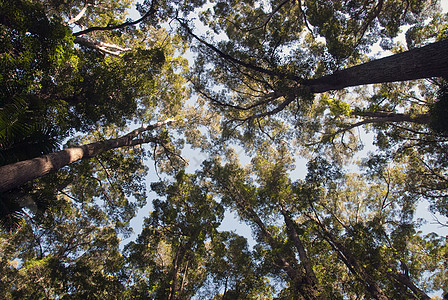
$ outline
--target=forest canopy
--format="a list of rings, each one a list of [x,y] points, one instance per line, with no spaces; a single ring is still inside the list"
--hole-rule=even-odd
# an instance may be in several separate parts
[[[448,211],[448,15],[438,0],[245,0],[241,1],[83,0],[0,0],[0,298],[7,299],[446,299],[448,295],[448,248],[446,235]],[[251,236],[225,227],[231,217],[250,228]],[[137,215],[144,218],[138,228],[132,225]],[[206,159],[195,165],[197,153]]]

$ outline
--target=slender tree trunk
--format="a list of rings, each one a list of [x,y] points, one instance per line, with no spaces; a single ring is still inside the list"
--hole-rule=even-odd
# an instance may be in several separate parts
[[[304,267],[306,272],[307,278],[312,286],[318,287],[319,283],[317,278],[312,267],[312,263],[309,259],[304,246],[295,228],[294,221],[290,217],[288,212],[282,203],[281,212],[284,218],[287,229],[290,236],[298,252],[300,260]]]
[[[239,189],[233,189],[235,185],[230,182],[225,187],[226,191],[235,199],[238,207],[242,212],[246,214],[249,219],[256,224],[261,231],[263,236],[272,249],[275,249],[279,247],[279,245],[277,241],[272,235],[258,215],[247,202],[238,190]],[[293,284],[300,293],[297,296],[299,300],[306,299],[302,295],[303,289],[302,285],[303,279],[301,275],[294,267],[294,262],[288,261],[289,259],[283,255],[278,251],[276,251],[277,258],[281,265],[281,267],[286,273],[293,283]]]
[[[178,298],[176,295],[177,291],[178,279],[178,271],[179,267],[182,263],[184,254],[185,252],[182,244],[179,244],[174,261],[173,262],[173,267],[171,279],[171,282],[169,290],[168,300],[174,300]]]
[[[330,75],[315,79],[305,80],[301,83],[309,88],[313,93],[320,93],[332,90],[339,90],[347,87],[378,83],[394,82],[412,80],[426,78],[448,76],[448,39],[421,47],[380,59],[372,61],[336,72]]]
[[[381,300],[387,300],[389,299],[384,293],[375,280],[367,271],[363,266],[359,264],[358,260],[355,255],[339,242],[331,232],[327,229],[325,225],[318,220],[310,216],[309,217],[314,221],[315,221],[322,230],[322,234],[329,243],[338,254],[351,272],[356,276],[357,276],[359,281],[363,283],[367,292],[376,299]]]
[[[103,42],[99,41],[95,41],[85,37],[77,37],[74,39],[74,43],[85,46],[92,49],[95,49],[106,54],[109,54],[115,56],[119,56],[124,53],[133,50],[130,48],[124,48],[117,45]]]
[[[189,264],[189,260],[187,260],[186,263],[185,270],[184,268],[184,273],[183,275],[181,284],[179,292],[180,292],[181,295],[185,286],[186,280]]]
[[[96,142],[76,147],[69,148],[32,159],[18,162],[0,167],[0,192],[4,192],[20,186],[29,181],[43,176],[49,173],[57,170],[76,161],[89,158],[94,157],[106,151],[118,148],[137,145],[154,141],[153,139],[134,139],[141,133],[159,127],[172,121],[173,120],[169,119],[152,125],[139,128],[119,138]]]
[[[430,300],[431,298],[422,290],[415,285],[407,276],[396,270],[393,270],[396,272],[389,272],[388,274],[394,278],[396,280],[402,284],[407,287],[416,295],[421,299],[424,300]]]
[[[266,227],[262,220],[261,220],[256,212],[252,208],[247,206],[247,203],[245,203],[246,207],[240,204],[242,208],[244,208],[254,223],[256,223],[269,245],[274,249],[279,247],[278,243]],[[297,271],[293,268],[293,263],[289,263],[287,259],[284,256],[277,252],[277,256],[279,260],[282,264],[282,267],[291,279],[294,281],[300,282],[303,281],[302,278]]]
[[[280,251],[275,251],[276,256],[281,265],[282,268],[291,280],[291,283],[295,290],[296,294],[294,299],[302,300],[303,299],[319,299],[323,300],[327,298],[317,295],[315,289],[311,287],[311,288],[303,271],[296,269],[298,264],[295,259],[282,254]],[[272,249],[280,249],[280,244],[271,233],[258,215],[247,202],[237,189],[232,189],[233,184],[229,183],[225,188],[233,197],[236,201],[236,203],[240,210],[246,214],[249,219],[257,225],[266,241]]]

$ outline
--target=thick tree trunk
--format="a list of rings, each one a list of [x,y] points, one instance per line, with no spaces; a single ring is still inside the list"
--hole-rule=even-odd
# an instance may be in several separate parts
[[[343,70],[334,73],[330,75],[315,79],[304,80],[302,84],[310,88],[313,93],[320,93],[332,90],[337,90],[349,87],[370,84],[412,80],[426,78],[448,76],[448,39],[421,47],[380,59],[372,61]]]
[[[96,142],[76,147],[69,148],[32,159],[18,162],[0,167],[0,192],[4,192],[20,186],[29,181],[43,176],[49,173],[57,170],[76,161],[93,157],[108,150],[151,142],[153,140],[139,139],[134,139],[141,133],[161,126],[172,121],[171,119],[163,122],[159,122],[153,125],[141,127],[119,138]]]
[[[351,114],[355,116],[366,117],[371,118],[369,123],[385,123],[402,122],[406,122],[422,124],[429,124],[430,120],[430,116],[428,113],[424,114],[414,114],[416,115],[388,112],[356,112],[356,111]]]

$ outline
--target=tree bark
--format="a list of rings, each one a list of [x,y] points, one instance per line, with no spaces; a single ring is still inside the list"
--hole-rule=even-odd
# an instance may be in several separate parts
[[[83,37],[77,37],[74,39],[74,43],[85,46],[92,49],[95,49],[105,54],[109,54],[114,56],[118,56],[126,52],[128,52],[132,50],[131,48],[124,48],[114,44],[105,43],[100,41],[93,41],[87,38]]]
[[[295,228],[294,221],[290,217],[288,212],[285,207],[283,203],[282,204],[281,212],[284,218],[287,230],[298,252],[300,260],[304,267],[307,277],[307,278],[312,286],[319,287],[319,282],[316,276],[312,267],[312,264],[307,255],[306,250]]]
[[[435,77],[441,77],[448,76],[448,40],[438,42],[430,44],[423,47],[414,49],[380,59],[372,61],[336,72],[330,75],[315,79],[304,80],[302,84],[308,87],[314,93],[320,93],[332,90],[339,90],[348,87],[370,84],[403,81]]]
[[[177,295],[178,277],[178,270],[180,265],[182,264],[185,253],[185,249],[184,249],[182,244],[180,243],[176,252],[176,255],[173,261],[173,264],[171,278],[171,283],[169,289],[168,300],[173,300],[178,299]]]
[[[431,299],[424,291],[419,288],[406,276],[400,272],[396,270],[393,271],[395,272],[389,272],[388,275],[392,276],[392,277],[403,285],[407,287],[416,295],[421,299],[424,300],[429,300]]]
[[[0,167],[0,192],[4,192],[20,186],[29,181],[43,176],[49,173],[57,170],[76,161],[89,158],[94,157],[106,151],[118,148],[137,145],[153,141],[153,139],[135,139],[140,133],[157,128],[172,121],[170,118],[168,120],[139,128],[119,138],[96,142],[76,147],[69,148],[32,159],[18,162]]]
[[[387,112],[356,112],[356,111],[351,114],[356,116],[372,118],[370,123],[379,123],[406,122],[422,124],[428,124],[430,121],[430,113],[422,114],[415,114],[415,115],[399,113]]]
[[[387,300],[389,299],[384,293],[373,277],[372,277],[358,261],[358,260],[342,243],[338,241],[330,231],[319,220],[309,216],[322,230],[323,237],[329,242],[330,246],[334,249],[341,258],[351,272],[357,277],[359,281],[363,283],[367,292],[376,299],[381,300]]]

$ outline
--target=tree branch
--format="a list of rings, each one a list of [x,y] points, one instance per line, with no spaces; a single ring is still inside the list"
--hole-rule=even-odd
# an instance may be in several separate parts
[[[351,115],[360,116],[375,117],[371,119],[366,119],[356,123],[350,125],[344,128],[340,129],[333,133],[325,135],[328,137],[334,137],[341,133],[344,133],[350,130],[363,125],[377,123],[385,123],[404,122],[408,122],[421,124],[425,124],[429,123],[429,114],[420,114],[415,116],[407,114],[396,113],[380,112],[356,112]]]
[[[298,82],[300,82],[303,80],[299,77],[291,74],[283,73],[267,69],[245,62],[234,57],[228,54],[223,52],[213,45],[207,42],[195,34],[193,32],[186,23],[186,22],[177,18],[176,19],[180,24],[187,32],[191,36],[202,44],[216,53],[223,59],[244,67],[270,76],[288,79]]]
[[[299,7],[299,10],[303,17],[304,21],[304,23],[307,28],[310,32],[314,39],[314,37],[313,30],[311,28],[307,20],[307,19],[306,15],[302,7],[302,5],[301,0],[297,0],[297,3]]]
[[[152,1],[150,9],[144,14],[141,18],[134,21],[128,21],[121,24],[117,25],[110,26],[110,25],[104,27],[98,26],[91,27],[84,30],[78,31],[80,32],[73,33],[73,36],[78,36],[86,34],[95,31],[110,31],[118,29],[121,29],[130,26],[135,25],[143,21],[152,15],[157,11],[155,8],[155,1]]]
[[[93,41],[87,38],[83,37],[76,37],[73,42],[90,48],[95,49],[106,54],[109,54],[114,56],[118,56],[124,52],[128,52],[131,51],[131,48],[124,48],[114,44],[105,43],[100,41]]]
[[[87,9],[91,4],[90,3],[86,3],[84,6],[76,16],[72,18],[68,21],[65,23],[68,25],[70,25],[76,22],[83,17]]]
[[[261,113],[248,116],[250,117],[242,118],[236,118],[231,121],[246,121],[254,119],[262,118],[264,117],[273,115],[278,113],[281,111],[288,105],[293,101],[294,101],[295,97],[291,95],[288,96],[284,98],[287,98],[274,109]]]
[[[363,26],[360,31],[361,32],[360,36],[357,40],[354,46],[355,49],[358,45],[359,45],[367,30],[370,25],[374,19],[378,17],[379,13],[381,12],[384,1],[385,0],[379,0],[378,4],[376,5],[373,13],[368,19]]]
[[[279,4],[264,20],[262,24],[256,27],[248,29],[248,31],[253,31],[258,29],[265,28],[270,21],[274,15],[276,13],[285,5],[292,0],[285,0]]]

